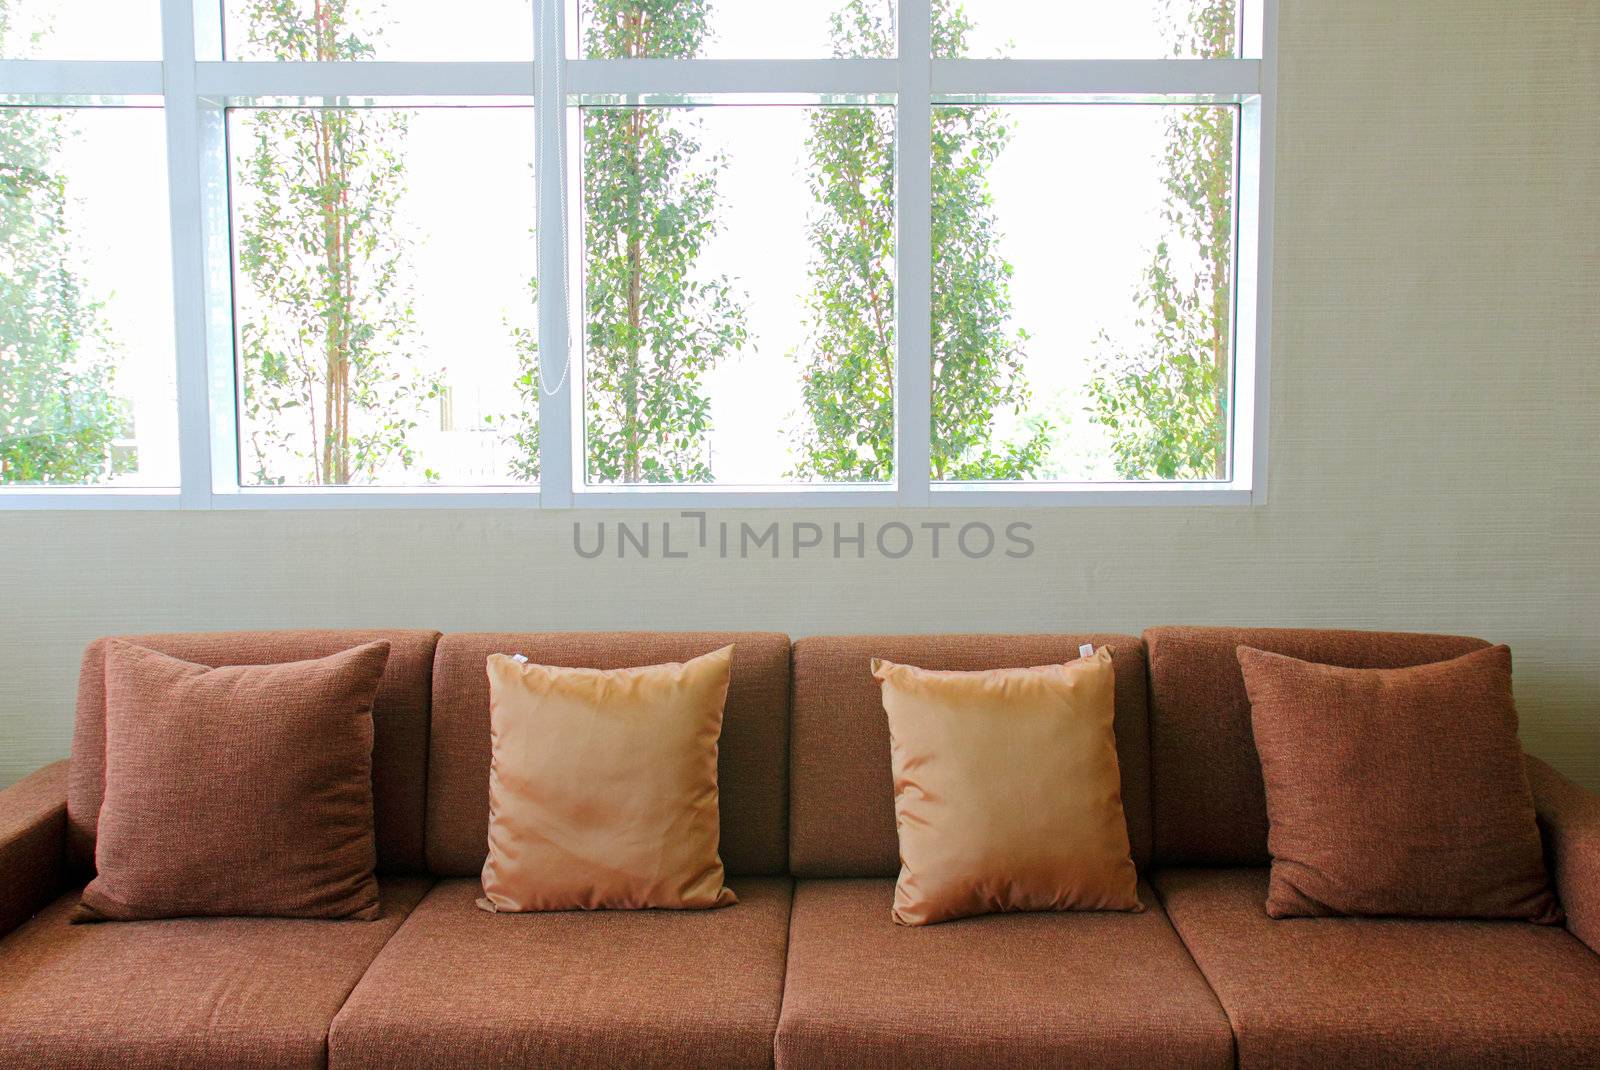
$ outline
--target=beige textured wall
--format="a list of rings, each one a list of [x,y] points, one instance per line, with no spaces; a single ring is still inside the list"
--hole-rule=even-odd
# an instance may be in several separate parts
[[[1405,628],[1475,633],[1513,646],[1526,745],[1582,781],[1600,788],[1600,324],[1600,10],[1593,0],[1284,0],[1282,19],[1270,504],[1260,508],[1059,509],[985,513],[968,519],[1031,522],[1038,551],[1031,559],[790,560],[584,561],[571,551],[573,515],[496,512],[0,514],[5,589],[0,608],[0,785],[67,751],[77,656],[91,636],[129,630],[375,624],[468,628],[765,627],[797,635],[841,631],[1132,629],[1167,621]],[[718,518],[885,522],[894,515],[803,513]]]

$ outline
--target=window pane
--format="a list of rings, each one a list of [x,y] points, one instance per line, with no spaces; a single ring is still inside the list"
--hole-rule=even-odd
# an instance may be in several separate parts
[[[229,112],[240,394],[241,480],[245,485],[491,485],[530,481],[538,475],[533,146],[531,108],[442,108],[236,109]]]
[[[232,0],[225,0],[225,58],[244,60],[337,61],[367,59],[406,61],[530,60],[533,50],[533,0]]]
[[[0,483],[176,486],[178,472],[174,345],[163,116],[157,108],[80,109],[0,107]]]
[[[895,0],[790,0],[780,3],[732,0],[569,0],[569,52],[590,59],[652,58],[891,58],[896,54]]]
[[[883,107],[721,106],[701,108],[584,108],[583,158],[586,463],[590,483],[702,483],[757,485],[799,482],[882,482],[893,476],[894,291],[893,115]]]
[[[1207,480],[1227,478],[1228,396],[1232,349],[1235,106],[1062,105],[939,107],[934,116],[934,478],[938,480]]]
[[[0,0],[0,59],[141,60],[162,58],[158,0]]]
[[[959,7],[951,0],[935,0],[936,54],[982,58],[1221,58],[1238,56],[1240,0],[1050,0],[963,0]],[[961,33],[960,16],[947,13],[964,10],[969,32]]]

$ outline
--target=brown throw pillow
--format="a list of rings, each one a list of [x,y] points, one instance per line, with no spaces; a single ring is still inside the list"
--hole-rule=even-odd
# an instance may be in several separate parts
[[[130,920],[207,915],[374,919],[379,912],[371,776],[372,706],[389,654],[388,641],[374,642],[321,659],[264,666],[205,667],[119,640],[106,646],[106,780],[94,851],[97,874],[84,891],[75,921]]]
[[[489,656],[491,744],[489,852],[481,877],[485,895],[477,905],[494,913],[577,909],[708,908],[734,903],[719,855],[718,747],[734,648],[729,646],[683,663],[608,670],[537,665],[500,654]]]
[[[873,659],[872,670],[880,681],[890,728],[897,830],[902,866],[895,893],[893,919],[903,925],[921,925],[972,915],[1006,911],[1077,910],[1142,910],[1120,791],[1120,775],[1113,727],[1115,676],[1109,647],[1066,665],[964,672],[926,670]]]
[[[1241,646],[1237,652],[1252,707],[1252,720],[1265,783],[1272,864],[1266,908],[1270,916],[1390,915],[1414,917],[1511,918],[1554,924],[1563,917],[1549,886],[1531,793],[1518,740],[1508,647],[1486,648],[1446,662],[1400,669],[1350,669],[1317,664]]]

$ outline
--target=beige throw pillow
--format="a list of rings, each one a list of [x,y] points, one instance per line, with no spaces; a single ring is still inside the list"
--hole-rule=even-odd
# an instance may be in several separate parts
[[[898,924],[919,925],[981,913],[1046,910],[1142,910],[1120,793],[1120,777],[1113,726],[1115,677],[1109,648],[1065,665],[969,672],[925,670],[873,659],[873,673],[881,682],[890,731],[901,869],[892,914]]]
[[[729,646],[684,663],[612,670],[544,666],[497,654],[488,658],[492,751],[488,856],[482,875],[484,909],[501,912],[577,909],[708,908],[734,903],[719,855],[718,745],[734,647]]]

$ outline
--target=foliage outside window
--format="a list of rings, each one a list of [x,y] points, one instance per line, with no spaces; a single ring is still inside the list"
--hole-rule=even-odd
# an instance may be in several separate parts
[[[312,96],[227,103],[238,482],[244,487],[493,486],[537,483],[546,464],[540,407],[575,398],[566,444],[582,487],[726,485],[730,452],[771,454],[774,483],[895,486],[908,435],[926,434],[929,485],[1103,480],[1227,482],[1231,478],[1241,109],[1233,103],[1129,101],[1127,110],[1160,115],[1159,145],[1145,157],[1153,191],[1144,204],[1143,268],[1118,277],[1125,303],[1088,309],[1063,292],[1058,303],[1097,327],[1065,340],[1053,309],[1018,296],[1039,281],[1038,259],[1018,255],[1034,219],[1062,227],[1100,207],[1067,199],[1019,214],[1015,161],[1024,144],[1037,153],[1045,109],[1108,106],[1051,99],[1047,85],[1026,99],[932,98],[928,187],[919,197],[932,276],[926,333],[901,319],[901,118],[894,99],[837,93],[771,102],[803,120],[803,138],[731,144],[718,130],[717,99],[603,94],[567,101],[577,155],[572,171],[572,375],[541,351],[537,301],[556,284],[532,272],[532,146],[513,165],[496,139],[468,146],[452,197],[424,196],[421,167],[439,174],[436,145],[421,136],[424,104]],[[59,158],[74,129],[71,109],[2,106],[0,119],[0,484],[111,484],[138,470],[123,337],[97,282],[86,274],[70,211],[75,189]],[[384,41],[418,17],[410,0],[226,0],[229,55],[296,63],[352,64],[385,58]],[[575,57],[614,63],[646,59],[685,66],[747,47],[728,40],[733,0],[569,0]],[[780,345],[751,289],[759,267],[728,221],[739,153],[783,154],[806,198],[772,202],[802,237],[793,259],[795,338]],[[425,322],[435,235],[482,225],[476,170],[516,171],[526,196],[514,237],[469,263],[503,299]],[[1223,59],[1240,55],[1239,0],[1150,0],[1149,30],[1173,58]],[[896,64],[901,8],[894,0],[824,0],[826,37],[795,46],[800,55]],[[926,0],[935,62],[1036,53],[993,38],[999,0]],[[928,383],[926,430],[906,426],[900,411],[906,363]],[[0,0],[2,54],[24,55],[48,29],[11,41],[14,10],[42,0]],[[729,440],[729,415],[760,400],[766,429]],[[1096,167],[1092,144],[1053,146],[1061,173]],[[1091,264],[1104,250],[1063,241],[1060,256]]]
[[[149,443],[160,436],[148,407],[165,408],[166,426],[172,425],[169,319],[140,298],[165,298],[165,207],[160,198],[159,148],[140,141],[160,122],[153,109],[102,110],[85,107],[0,105],[0,486],[171,486],[177,475]],[[26,0],[0,0],[0,57],[26,59],[52,52],[56,44],[51,19]]]

